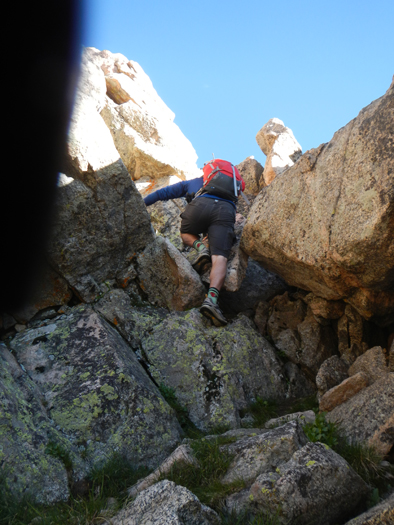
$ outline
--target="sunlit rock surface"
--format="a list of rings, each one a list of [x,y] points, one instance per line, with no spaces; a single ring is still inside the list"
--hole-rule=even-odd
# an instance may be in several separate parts
[[[128,59],[120,53],[112,53],[106,50],[100,51],[94,48],[86,48],[84,52],[87,60],[99,66],[102,72],[102,78],[106,83],[107,96],[100,114],[111,131],[117,149],[133,180],[152,180],[177,174],[184,180],[200,176],[200,172],[196,166],[197,156],[191,144],[174,122],[175,115],[160,98],[153,86],[151,81],[137,62]]]
[[[391,322],[394,311],[394,188],[393,184],[394,104],[394,83],[386,94],[363,109],[357,117],[336,133],[331,141],[305,153],[298,161],[262,191],[253,204],[243,231],[241,246],[250,256],[281,276],[290,284],[313,292],[318,296],[332,300],[344,299],[356,308],[364,318],[376,320],[383,324]]]

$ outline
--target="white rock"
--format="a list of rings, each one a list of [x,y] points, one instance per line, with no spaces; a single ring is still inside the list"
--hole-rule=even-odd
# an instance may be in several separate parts
[[[286,127],[280,119],[273,118],[266,123],[256,135],[256,140],[262,151],[267,156],[266,163],[264,167],[264,180],[267,185],[271,183],[274,178],[282,173],[295,162],[302,153],[302,148],[295,138],[291,129]]]

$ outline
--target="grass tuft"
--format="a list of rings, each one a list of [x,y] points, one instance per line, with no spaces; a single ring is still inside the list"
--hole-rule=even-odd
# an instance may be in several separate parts
[[[242,489],[245,485],[243,481],[239,481],[229,484],[222,484],[221,479],[229,467],[233,456],[224,450],[220,450],[221,445],[219,439],[204,439],[192,441],[191,446],[199,465],[174,465],[169,474],[165,475],[162,479],[168,479],[178,484],[186,487],[199,498],[202,503],[218,510],[221,503],[224,498],[234,492]]]
[[[243,417],[249,413],[253,418],[253,426],[258,428],[263,426],[268,421],[273,418],[278,417],[278,403],[274,400],[265,400],[257,396],[256,401],[250,404],[248,408],[242,412],[241,417]]]
[[[231,512],[223,511],[219,512],[221,520],[221,525],[279,525],[282,523],[279,518],[278,513],[270,516],[264,513],[260,513],[253,515],[246,511],[240,512],[235,512],[233,509]]]

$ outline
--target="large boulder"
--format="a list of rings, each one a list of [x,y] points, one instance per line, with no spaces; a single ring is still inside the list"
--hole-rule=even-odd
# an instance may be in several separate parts
[[[347,517],[354,515],[361,509],[365,508],[365,500],[369,494],[370,488],[345,460],[326,445],[319,443],[309,443],[301,449],[296,451],[288,462],[280,465],[277,471],[259,475],[249,491],[255,511],[259,510],[274,514],[279,511],[279,523],[286,524],[290,522],[295,525],[320,525],[335,524]]]
[[[183,179],[187,179],[201,176],[196,164],[197,156],[195,150],[174,122],[174,114],[159,97],[150,80],[137,62],[128,59],[120,53],[112,53],[106,50],[101,51],[91,47],[84,50],[86,59],[100,68],[103,81],[106,85],[105,105],[102,109],[101,115],[111,131],[116,147],[127,169],[134,180],[148,181],[177,174]]]
[[[281,175],[288,167],[292,166],[301,155],[303,150],[295,138],[291,129],[286,127],[281,119],[275,118],[271,118],[260,130],[256,136],[256,141],[267,158],[265,163],[263,177],[265,183],[260,186],[268,185],[279,175]]]
[[[173,389],[180,404],[186,408],[193,423],[202,430],[219,425],[228,425],[235,428],[240,426],[240,410],[245,409],[258,396],[264,399],[284,399],[286,395],[286,384],[281,365],[271,345],[257,333],[251,321],[244,316],[240,316],[223,328],[214,328],[196,309],[188,312],[173,312],[151,331],[142,341],[142,350],[151,374],[157,384],[163,383],[167,388]]]
[[[139,282],[140,286],[147,295],[151,303],[162,307],[166,307],[172,310],[184,310],[201,305],[205,296],[205,289],[197,273],[186,258],[164,237],[157,237],[137,258]]]
[[[121,336],[113,328],[87,305],[73,308],[68,315],[42,327],[25,331],[12,339],[11,346],[18,360],[41,392],[45,402],[48,416],[62,433],[83,453],[85,460],[93,466],[102,463],[116,451],[137,464],[155,467],[174,449],[180,438],[180,428],[173,412],[143,369],[134,353]]]
[[[361,390],[358,394],[335,408],[327,414],[327,419],[339,426],[341,431],[350,441],[355,442],[362,443],[366,442],[383,455],[389,454],[394,444],[394,373],[389,373],[380,378],[371,385]]]
[[[316,376],[316,385],[318,389],[318,400],[329,390],[338,385],[348,377],[348,367],[337,355],[333,355],[333,356],[325,360],[320,367],[318,372]]]
[[[275,515],[279,523],[318,525],[335,524],[339,520],[355,514],[361,508],[370,489],[366,484],[343,459],[326,445],[319,443],[309,443],[298,420],[294,420],[282,426],[251,437],[246,436],[229,445],[220,447],[235,455],[223,479],[223,483],[230,483],[235,480],[243,480],[245,488],[228,496],[225,501],[226,508],[236,513],[242,513]]]
[[[229,445],[225,445],[221,448],[234,456],[232,461],[227,471],[222,479],[223,483],[230,483],[236,480],[242,480],[250,485],[259,475],[273,471],[282,464],[290,460],[294,452],[303,447],[308,441],[300,425],[297,421],[292,421],[276,428],[251,437],[247,436],[238,440],[234,443]]]
[[[190,492],[187,488],[177,485],[173,482],[164,480],[141,492],[136,499],[110,520],[111,525],[135,525],[139,524],[182,525],[220,525],[220,520],[216,512],[201,503],[195,495]]]
[[[384,96],[364,108],[357,117],[336,133],[331,141],[305,153],[298,161],[260,193],[253,205],[244,228],[241,246],[253,258],[263,263],[266,268],[280,275],[290,284],[313,292],[318,296],[332,300],[344,299],[356,308],[363,317],[385,323],[391,322],[394,309],[394,193],[392,179],[394,161],[393,152],[394,120],[394,82]]]
[[[122,289],[116,289],[108,292],[94,304],[94,309],[114,327],[137,353],[141,348],[141,342],[152,330],[156,326],[170,314],[166,308],[158,308],[151,305],[135,305],[127,293]]]

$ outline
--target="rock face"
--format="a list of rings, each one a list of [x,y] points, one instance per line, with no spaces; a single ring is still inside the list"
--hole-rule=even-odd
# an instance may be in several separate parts
[[[227,497],[226,506],[236,512],[247,511],[253,514],[262,512],[277,516],[279,523],[322,525],[333,523],[350,515],[363,505],[363,499],[367,496],[369,489],[365,482],[356,474],[346,461],[328,447],[320,443],[308,443],[298,421],[292,421],[282,426],[253,437],[240,438],[234,444],[222,446],[235,454],[233,461],[223,479],[226,483],[238,478],[244,480],[246,488]]]
[[[44,327],[26,331],[12,339],[12,346],[19,363],[23,364],[30,378],[36,383],[46,402],[48,415],[72,443],[84,451],[85,460],[93,465],[105,461],[116,450],[138,464],[155,466],[171,452],[180,438],[180,429],[174,414],[139,363],[135,355],[117,332],[97,315],[90,307],[76,307],[64,319]]]
[[[197,427],[205,430],[211,427],[221,425],[229,425],[234,428],[240,425],[239,411],[258,396],[264,399],[272,398],[283,399],[286,394],[286,384],[280,363],[271,346],[264,338],[258,335],[248,318],[241,316],[228,326],[220,329],[214,328],[194,309],[188,312],[172,313],[146,337],[142,343],[142,348],[151,373],[157,384],[163,383],[167,387],[173,389],[179,402],[188,410],[190,418]]]
[[[150,302],[158,306],[167,307],[174,310],[183,310],[201,305],[205,296],[205,289],[198,275],[186,258],[182,256],[178,250],[166,239],[162,237],[157,237],[155,241],[147,246],[147,247],[137,258],[139,280],[141,288],[148,296]]]
[[[100,68],[102,80],[106,85],[105,103],[101,109],[101,115],[111,131],[118,152],[133,180],[150,180],[177,174],[183,179],[198,177],[200,173],[196,165],[197,156],[193,147],[174,122],[174,114],[159,97],[150,80],[139,64],[118,53],[114,54],[106,50],[100,51],[94,48],[86,48],[85,53],[86,59]]]
[[[282,464],[290,460],[294,452],[298,450],[305,445],[308,441],[298,422],[294,421],[262,434],[251,437],[246,437],[233,444],[222,447],[235,456],[228,470],[223,478],[223,483],[230,483],[238,479],[251,483],[260,475],[264,473],[273,471]]]
[[[0,460],[9,490],[18,498],[28,493],[32,494],[36,502],[48,504],[59,501],[66,501],[69,497],[69,489],[66,469],[59,459],[44,452],[50,441],[64,444],[65,440],[61,435],[52,425],[44,407],[42,395],[34,383],[21,368],[13,356],[4,345],[0,343],[0,411],[1,415],[0,446]]]
[[[135,501],[128,506],[110,521],[111,525],[124,525],[151,524],[156,523],[162,525],[220,525],[220,520],[218,515],[211,509],[201,504],[197,497],[184,487],[177,485],[169,480],[164,480],[147,489],[139,494]]]
[[[274,514],[280,505],[280,523],[319,525],[324,525],[328,523],[336,523],[338,519],[345,518],[364,506],[364,500],[370,491],[366,484],[347,463],[343,458],[326,446],[320,443],[309,443],[301,449],[295,452],[292,457],[287,463],[280,465],[279,471],[260,475],[250,489],[250,493],[253,498],[253,505],[258,509],[271,510]]]
[[[306,153],[280,177],[261,192],[253,205],[243,232],[241,247],[254,259],[263,263],[266,268],[282,276],[289,284],[314,292],[317,296],[334,300],[345,298],[364,318],[377,320],[381,323],[391,322],[394,306],[393,284],[394,280],[394,192],[393,185],[394,83],[386,94],[362,110],[357,118],[338,131],[330,142]]]
[[[344,435],[350,440],[354,442],[366,442],[370,445],[374,446],[382,455],[388,454],[394,445],[394,373],[389,373],[369,386],[347,401],[333,409],[327,416],[327,419],[339,425]]]
[[[289,167],[293,165],[302,153],[302,148],[296,140],[291,129],[285,127],[283,122],[279,119],[273,118],[266,123],[256,135],[256,140],[262,151],[267,157],[264,169],[264,185],[269,185],[277,176],[281,174]]]
[[[222,302],[222,308],[225,313],[237,314],[244,311],[256,309],[258,303],[262,301],[268,301],[277,295],[284,293],[288,287],[284,281],[276,275],[266,270],[257,262],[249,258],[244,278],[237,291],[233,292],[229,292],[225,290],[221,291],[220,298]]]
[[[64,167],[65,175],[60,175],[57,199],[57,212],[49,245],[48,255],[51,264],[66,280],[81,299],[87,302],[92,301],[101,292],[100,285],[107,280],[113,280],[124,286],[129,282],[133,256],[154,240],[154,235],[145,206],[116,149],[109,130],[98,112],[105,99],[105,83],[101,69],[84,59],[69,135],[68,152]],[[91,82],[97,86],[96,91],[90,89]]]
[[[320,399],[319,409],[324,412],[333,410],[337,406],[343,403],[354,396],[363,389],[368,386],[368,377],[363,372],[359,372],[344,380],[343,382],[329,390]]]
[[[265,183],[263,177],[264,168],[257,160],[252,157],[249,157],[239,164],[237,166],[241,176],[245,182],[245,192],[247,196],[256,196],[259,192],[261,188],[265,186]]]
[[[300,295],[290,296],[287,292],[281,296],[275,297],[271,302],[271,308],[272,312],[267,323],[267,332],[272,338],[277,348],[286,354],[291,362],[298,365],[310,378],[314,380],[321,364],[335,353],[337,347],[335,334],[331,326],[319,323],[315,318],[311,310]]]
[[[147,210],[150,216],[152,225],[158,235],[162,236],[168,239],[179,251],[183,252],[186,248],[181,238],[180,233],[181,220],[180,215],[184,210],[187,203],[185,198],[166,201],[159,201],[148,207]]]

